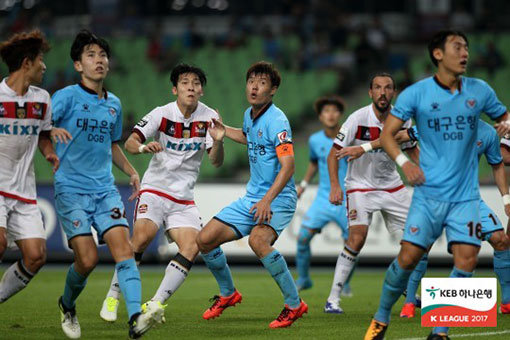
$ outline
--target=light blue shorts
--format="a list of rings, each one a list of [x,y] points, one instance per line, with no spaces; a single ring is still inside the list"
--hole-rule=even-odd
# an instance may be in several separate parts
[[[324,226],[330,222],[334,222],[341,229],[343,238],[347,240],[348,234],[348,223],[347,214],[345,206],[345,199],[344,204],[336,206],[332,204],[327,200],[321,197],[317,197],[312,204],[304,216],[302,221],[302,225],[307,228],[320,232]]]

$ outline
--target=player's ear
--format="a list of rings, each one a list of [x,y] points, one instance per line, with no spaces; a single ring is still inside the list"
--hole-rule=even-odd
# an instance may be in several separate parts
[[[33,61],[29,59],[31,58],[26,57],[22,60],[21,67],[22,68],[23,68],[27,70],[31,68],[33,64]]]
[[[437,48],[433,50],[433,55],[434,57],[438,62],[442,60],[443,58],[444,52],[441,48]]]
[[[177,95],[177,89],[175,85],[174,87],[173,85],[172,90],[173,95]]]
[[[273,86],[270,93],[272,97],[273,96],[274,96],[278,88],[277,86]]]
[[[81,72],[83,71],[83,67],[80,61],[74,61],[73,66],[74,64],[74,67],[77,72]]]

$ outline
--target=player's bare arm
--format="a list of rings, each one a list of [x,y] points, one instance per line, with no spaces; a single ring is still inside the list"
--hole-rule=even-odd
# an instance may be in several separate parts
[[[307,185],[314,177],[317,172],[318,168],[318,164],[315,162],[310,161],[302,181],[301,182],[297,187],[297,189],[296,187],[298,199],[302,195],[305,190]]]
[[[408,181],[412,185],[419,185],[424,183],[425,181],[424,173],[420,167],[403,155],[395,137],[402,127],[405,122],[392,115],[387,116],[381,135],[381,144],[387,154],[400,165]],[[400,160],[396,160],[398,156]]]
[[[129,199],[131,201],[137,197],[139,193],[140,189],[140,180],[139,176],[137,172],[128,160],[125,155],[118,143],[112,143],[112,162],[122,171],[127,175],[130,176],[130,184],[133,188],[133,192]]]
[[[53,165],[53,172],[55,173],[58,169],[60,162],[58,157],[54,151],[52,142],[50,138],[50,131],[42,131],[39,136],[38,145],[40,151],[47,161]]]
[[[212,122],[208,122],[208,130],[213,140],[213,144],[211,148],[207,150],[212,165],[216,167],[220,167],[223,163],[224,159],[224,151],[223,142],[226,132],[225,126],[221,123],[221,119],[216,119],[212,118]]]
[[[152,141],[147,144],[143,144],[140,136],[136,133],[132,133],[126,141],[125,144],[125,148],[128,152],[132,154],[149,153],[154,154],[163,151],[163,148],[159,142]]]
[[[292,144],[288,143],[286,144],[282,144],[277,147],[278,158],[281,168],[272,185],[261,200],[251,207],[250,212],[251,214],[255,210],[254,219],[258,224],[266,222],[269,223],[271,219],[271,209],[270,204],[282,190],[293,175],[295,170],[295,163]]]
[[[510,164],[510,147],[504,144],[501,144],[500,147],[504,165],[509,166]]]
[[[54,143],[63,143],[67,144],[72,138],[71,134],[65,129],[63,128],[59,128],[53,127],[50,132],[50,136],[51,138]]]
[[[341,147],[334,144],[330,151],[327,161],[328,165],[328,169],[330,180],[331,189],[330,193],[330,197],[329,199],[332,204],[338,205],[342,204],[343,197],[343,193],[340,184],[338,175],[338,171],[339,167],[337,158],[336,157],[336,151],[341,149]]]
[[[498,164],[491,165],[493,173],[494,178],[499,191],[502,197],[509,194],[508,184],[507,181],[503,162],[502,162]],[[510,216],[510,203],[504,205],[505,213],[508,216]]]

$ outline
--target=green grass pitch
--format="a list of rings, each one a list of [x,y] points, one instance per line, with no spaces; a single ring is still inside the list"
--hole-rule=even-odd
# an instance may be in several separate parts
[[[217,293],[217,286],[211,274],[204,268],[197,266],[180,289],[168,302],[166,313],[167,322],[150,331],[144,338],[149,339],[208,339],[212,338],[235,339],[362,339],[371,318],[377,307],[384,273],[382,269],[361,269],[355,273],[352,283],[354,298],[343,298],[342,305],[346,313],[342,315],[325,315],[322,310],[330,288],[332,273],[322,270],[313,272],[314,287],[300,295],[309,304],[309,313],[289,328],[273,330],[268,328],[268,324],[278,315],[283,306],[283,300],[277,286],[265,270],[248,270],[234,266],[232,270],[237,289],[243,294],[243,302],[235,307],[227,309],[220,318],[208,321],[202,319],[201,314],[211,303],[207,300]],[[27,288],[0,306],[0,339],[66,339],[60,327],[57,299],[63,290],[66,268],[46,266],[34,279]],[[82,339],[126,339],[128,327],[124,301],[120,301],[118,322],[107,323],[100,319],[99,312],[111,278],[110,267],[105,266],[95,270],[89,278],[87,286],[77,301],[77,311],[82,330]],[[409,320],[397,317],[404,300],[400,299],[394,308],[386,339],[426,338],[431,329],[421,328],[419,317]],[[510,339],[510,315],[498,315],[498,328],[460,328],[451,330],[452,340],[459,336],[468,339]],[[164,272],[164,266],[153,267],[141,266],[144,301],[150,298],[157,288]],[[478,271],[476,277],[493,277],[490,271]],[[447,276],[447,271],[431,272],[427,276]],[[465,336],[474,333],[498,333],[491,335]]]

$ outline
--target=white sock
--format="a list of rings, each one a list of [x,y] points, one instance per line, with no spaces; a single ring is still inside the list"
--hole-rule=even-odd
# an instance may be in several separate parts
[[[115,269],[111,282],[110,288],[108,292],[107,293],[106,297],[112,297],[118,300],[119,299],[120,299],[121,294],[121,290],[119,284],[117,276],[117,272]],[[140,265],[140,261],[136,261],[136,265],[138,266]]]
[[[2,303],[21,290],[25,288],[32,278],[33,278],[34,274],[27,270],[23,264],[21,259],[8,268],[4,274],[0,283],[0,303]]]
[[[167,266],[165,271],[165,275],[157,291],[152,300],[158,301],[163,304],[167,299],[171,297],[184,281],[188,274],[189,270],[179,263],[173,259]]]
[[[333,302],[339,303],[340,295],[344,285],[355,265],[356,261],[357,254],[353,256],[353,255],[344,248],[338,257],[336,264],[333,281],[328,301]]]

